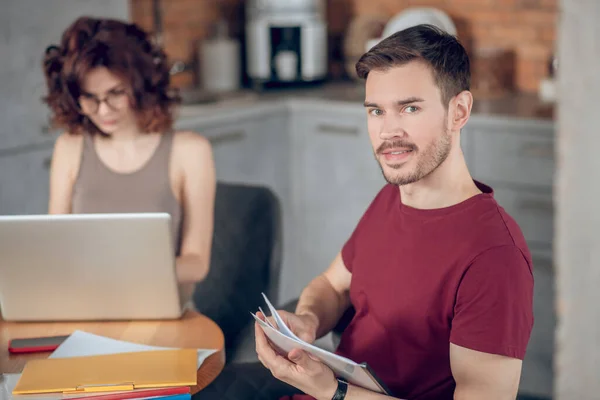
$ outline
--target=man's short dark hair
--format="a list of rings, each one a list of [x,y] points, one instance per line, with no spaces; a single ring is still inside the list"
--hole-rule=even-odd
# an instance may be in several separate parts
[[[384,71],[390,68],[400,66],[412,61],[422,61],[432,69],[435,81],[441,92],[443,104],[447,106],[451,98],[464,90],[470,90],[470,64],[468,56],[464,48],[456,37],[432,25],[422,24],[399,31],[381,41],[362,56],[356,64],[356,72],[360,78],[366,79],[370,71]]]

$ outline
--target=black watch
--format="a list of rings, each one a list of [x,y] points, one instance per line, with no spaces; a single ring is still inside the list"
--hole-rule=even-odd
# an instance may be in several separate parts
[[[347,381],[342,378],[337,378],[338,384],[337,389],[333,397],[332,396],[332,400],[344,400],[346,395],[348,386]]]

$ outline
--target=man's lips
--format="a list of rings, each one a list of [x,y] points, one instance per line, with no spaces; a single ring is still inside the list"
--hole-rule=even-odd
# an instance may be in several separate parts
[[[406,162],[412,155],[414,149],[410,147],[402,147],[396,146],[398,147],[388,147],[384,149],[379,151],[379,154],[386,163],[391,164],[397,164]]]
[[[409,148],[390,148],[380,152],[380,154],[387,155],[395,155],[402,154],[410,152],[414,151],[413,150]]]

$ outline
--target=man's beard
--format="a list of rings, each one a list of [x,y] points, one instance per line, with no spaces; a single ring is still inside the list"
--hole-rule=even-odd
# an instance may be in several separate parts
[[[421,152],[417,146],[411,143],[401,140],[392,141],[383,143],[376,151],[376,157],[378,161],[384,177],[388,183],[398,186],[414,183],[428,176],[436,170],[446,159],[450,153],[451,145],[451,137],[446,129],[441,136],[429,145]],[[409,171],[404,174],[400,173],[394,174],[390,172],[386,173],[384,166],[384,162],[379,158],[384,150],[390,148],[407,148],[412,150],[413,156],[417,156],[417,164],[413,171]],[[387,168],[391,168],[397,171],[407,167],[403,164],[397,165],[386,165]]]

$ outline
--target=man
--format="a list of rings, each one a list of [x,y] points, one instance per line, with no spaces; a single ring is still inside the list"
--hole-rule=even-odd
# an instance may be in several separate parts
[[[518,387],[522,362],[533,324],[532,310],[533,282],[531,257],[519,227],[494,200],[492,189],[470,177],[460,146],[460,132],[469,119],[473,99],[469,90],[470,72],[467,54],[456,38],[430,26],[420,25],[397,33],[379,43],[359,60],[356,67],[359,76],[366,80],[365,104],[369,133],[375,156],[388,183],[374,199],[345,245],[326,272],[314,279],[303,291],[294,314],[280,312],[299,337],[310,342],[330,331],[351,304],[357,312],[343,334],[337,353],[358,362],[367,362],[396,398],[420,400],[515,399]],[[298,348],[283,357],[274,351],[260,327],[256,326],[256,348],[261,363],[293,393],[294,388],[308,396],[295,395],[293,399],[381,399],[390,398],[337,380],[329,368]]]

